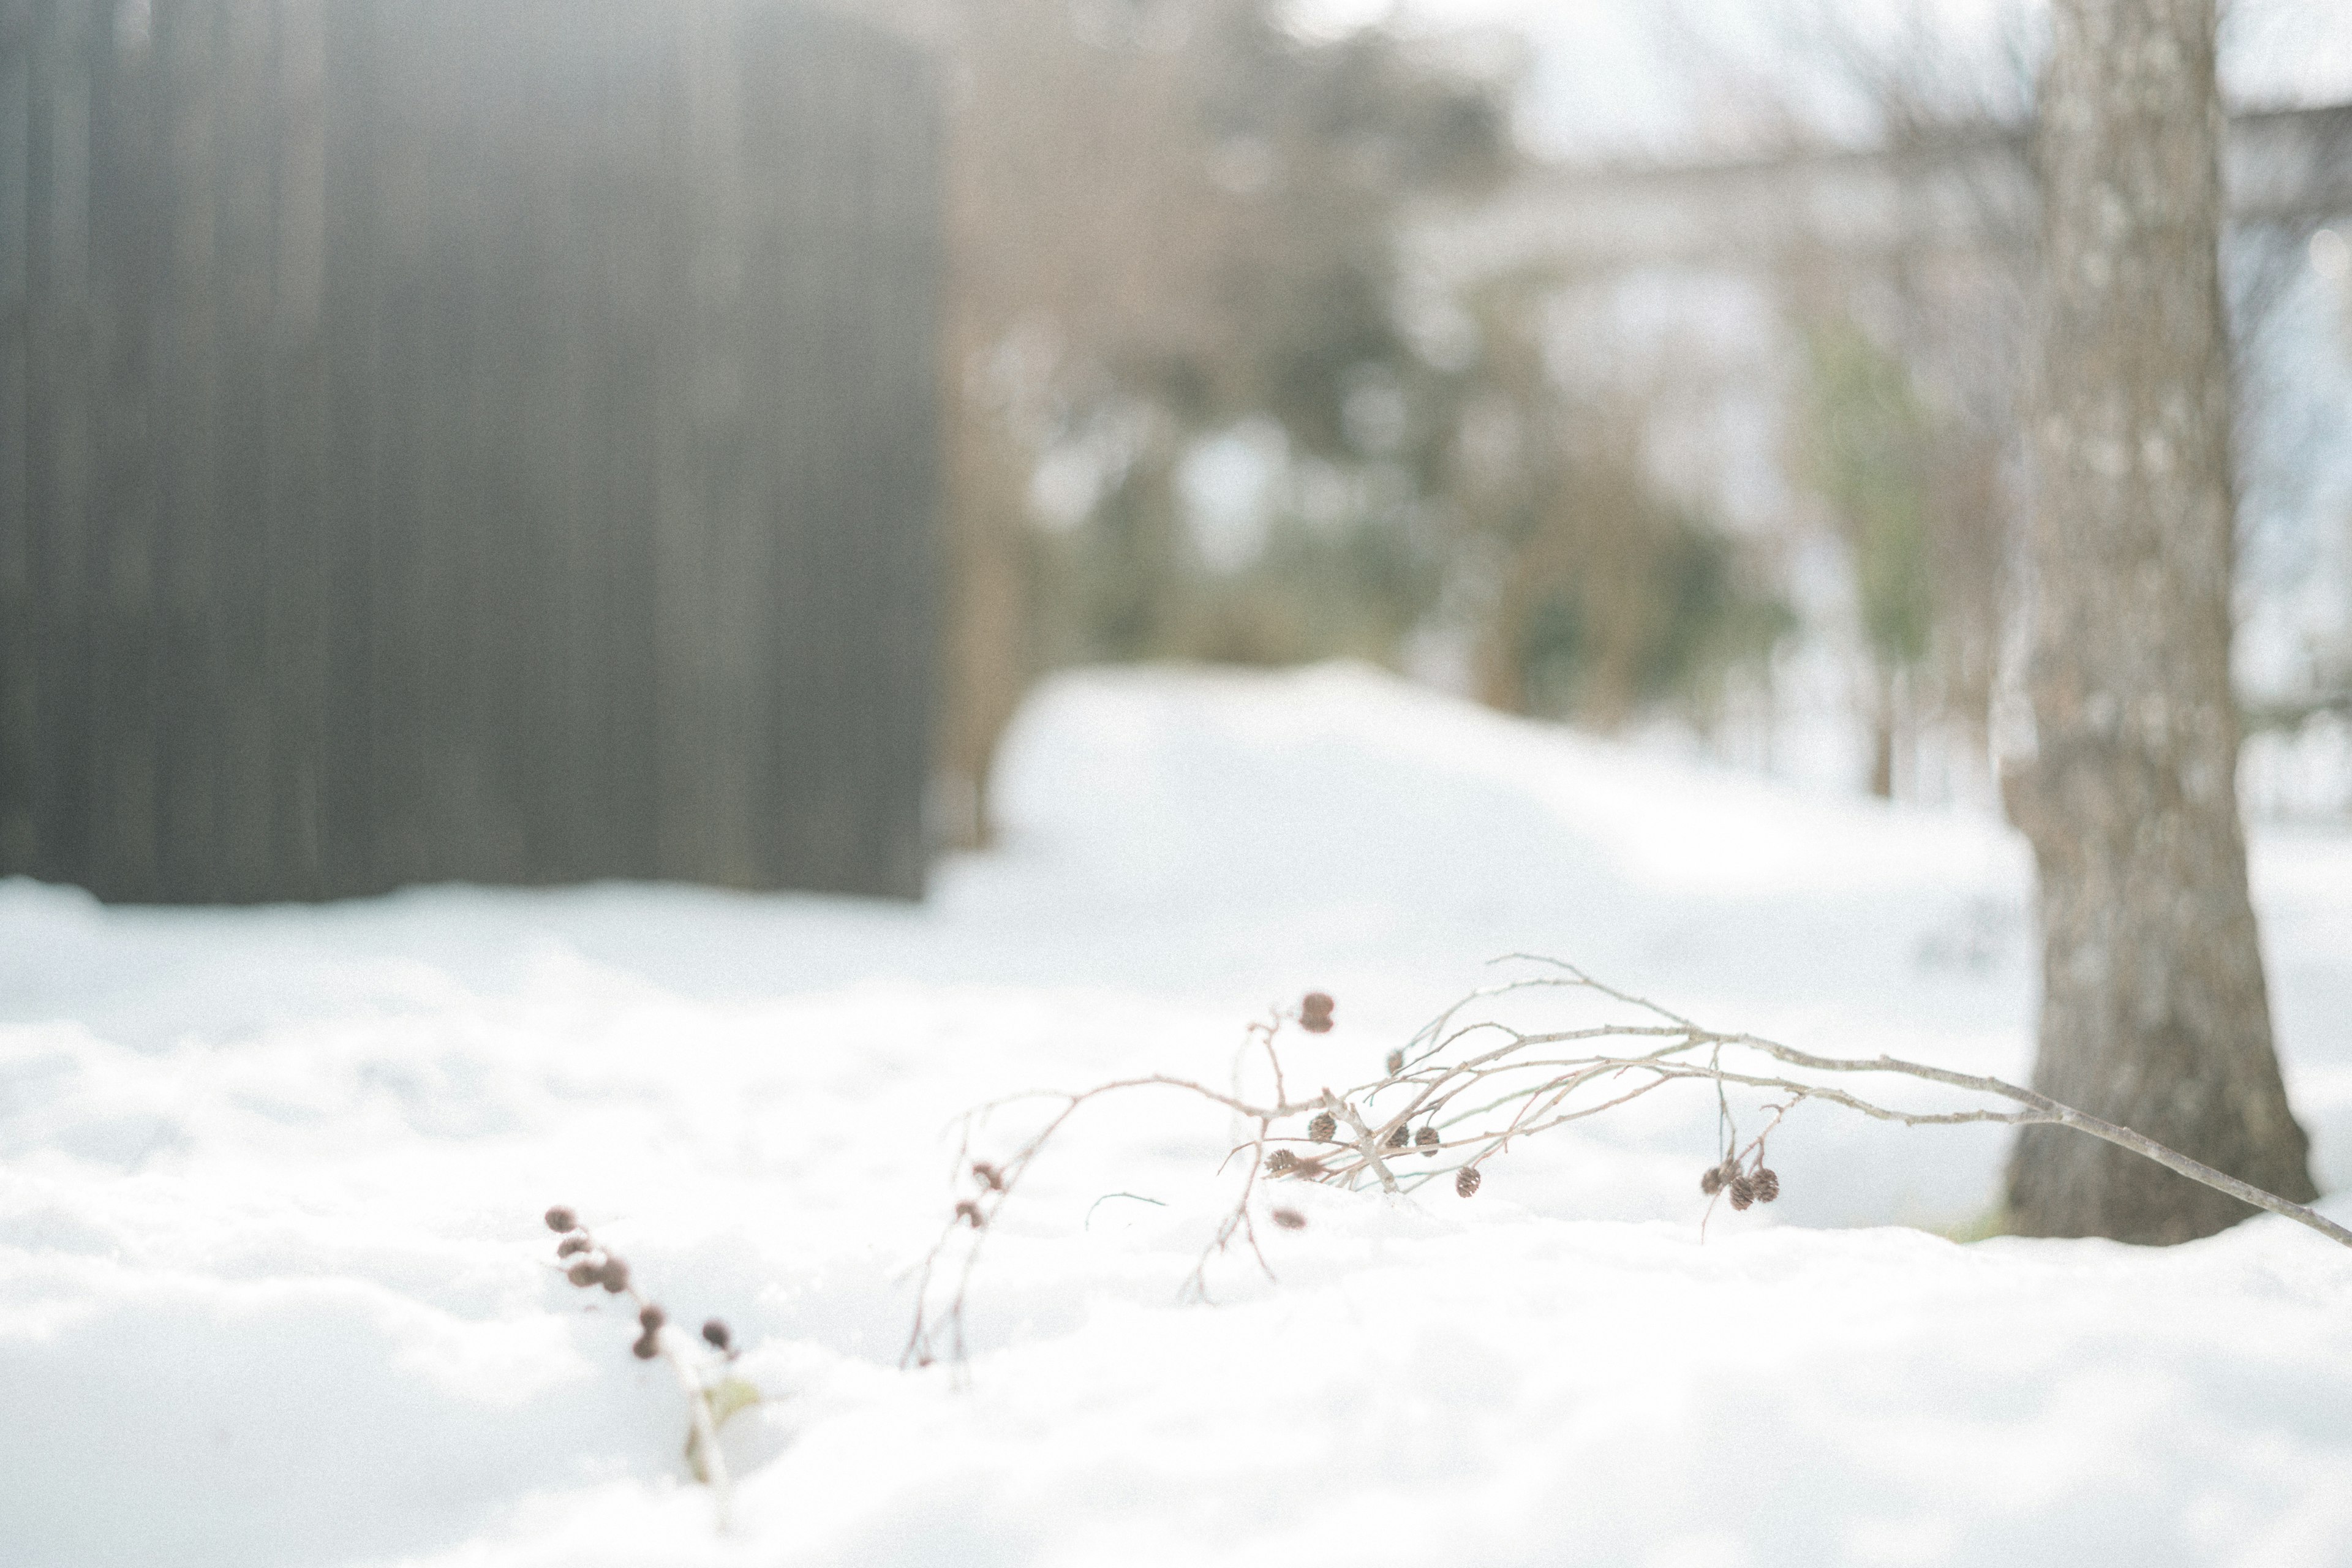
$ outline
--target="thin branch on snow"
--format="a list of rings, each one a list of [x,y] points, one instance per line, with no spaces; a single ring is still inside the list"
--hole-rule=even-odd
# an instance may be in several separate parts
[[[1232,1152],[1249,1156],[1238,1191],[1185,1282],[1183,1295],[1206,1300],[1208,1268],[1240,1239],[1270,1279],[1252,1213],[1261,1183],[1296,1181],[1406,1194],[1449,1174],[1464,1197],[1477,1191],[1483,1164],[1521,1140],[1614,1110],[1672,1084],[1706,1082],[1718,1096],[1720,1160],[1701,1181],[1711,1203],[1727,1194],[1735,1209],[1778,1195],[1778,1175],[1763,1163],[1765,1143],[1792,1109],[1812,1100],[1906,1127],[1977,1124],[2062,1126],[2112,1143],[2253,1206],[2291,1219],[2351,1248],[2352,1232],[2306,1206],[2251,1185],[2134,1131],[2005,1080],[1893,1058],[1821,1057],[1749,1034],[1716,1031],[1559,960],[1517,953],[1503,961],[1541,964],[1543,971],[1470,992],[1390,1055],[1382,1075],[1346,1089],[1289,1099],[1277,1036],[1302,1014],[1285,1011],[1248,1026],[1271,1065],[1276,1092],[1270,1104],[1160,1073],[1114,1080],[1080,1091],[1038,1091],[980,1106],[961,1120],[956,1169],[974,1181],[976,1195],[961,1201],[919,1269],[916,1314],[901,1364],[928,1365],[943,1353],[961,1368],[967,1357],[962,1321],[971,1278],[992,1224],[1048,1142],[1081,1107],[1107,1095],[1151,1087],[1178,1089],[1231,1111],[1253,1131]],[[1580,991],[1635,1011],[1633,1020],[1556,1031],[1527,1032],[1472,1010],[1503,997],[1542,989]],[[1876,1074],[1910,1078],[1998,1102],[1937,1111],[1910,1110],[1867,1098],[1822,1077]],[[1059,1106],[1001,1165],[973,1159],[973,1143],[992,1111],[1040,1097]],[[1739,1141],[1730,1096],[1733,1089],[1755,1092],[1769,1120],[1750,1140]],[[1328,998],[1315,996],[1322,1013],[1303,1016],[1305,1026],[1328,1026]],[[953,1253],[953,1283],[942,1301],[933,1298]],[[1303,1135],[1275,1131],[1301,1117],[1313,1118]],[[1449,1163],[1400,1171],[1407,1156]],[[1605,1044],[1616,1048],[1577,1055],[1575,1047]],[[1739,1051],[1769,1059],[1759,1068]]]
[[[571,1209],[560,1206],[548,1210],[545,1223],[562,1237],[557,1258],[574,1258],[565,1272],[570,1283],[586,1289],[600,1286],[608,1293],[627,1298],[640,1326],[640,1339],[633,1349],[640,1359],[660,1358],[670,1368],[689,1405],[690,1435],[686,1452],[691,1469],[712,1489],[718,1529],[724,1533],[730,1526],[731,1480],[717,1435],[720,1418],[712,1407],[713,1387],[703,1377],[701,1352],[667,1317],[667,1312],[640,1291],[625,1260],[597,1239]],[[726,1325],[714,1319],[703,1328],[704,1337],[715,1350],[732,1358]]]

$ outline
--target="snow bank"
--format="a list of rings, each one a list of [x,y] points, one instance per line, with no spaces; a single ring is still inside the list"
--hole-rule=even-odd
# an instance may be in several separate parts
[[[1883,1050],[2012,1075],[2025,1070],[2031,981],[2021,851],[1999,828],[1675,767],[1337,668],[1279,677],[1129,671],[1059,681],[1024,715],[1003,764],[1004,847],[948,867],[923,909],[645,887],[523,894],[446,888],[322,910],[106,910],[68,889],[0,885],[0,1563],[14,1564],[1319,1563],[1371,1555],[1451,1564],[2317,1563],[2350,1560],[2352,1260],[2280,1221],[2160,1253],[2085,1243],[1953,1243],[1889,1224],[1964,1226],[1994,1193],[1999,1139],[1794,1116],[1773,1147],[1789,1195],[1696,1234],[1712,1104],[1661,1097],[1496,1163],[1475,1202],[1303,1192],[1307,1230],[1269,1234],[1278,1284],[1220,1265],[1213,1310],[1173,1302],[1223,1199],[1224,1120],[1165,1094],[1108,1103],[1074,1121],[993,1237],[974,1285],[971,1381],[896,1371],[918,1259],[948,1201],[946,1122],[982,1098],[1156,1068],[1224,1080],[1245,1020],[1315,984],[1339,995],[1341,1027],[1297,1047],[1297,1071],[1347,1082],[1508,951],[1555,952],[1698,1016],[1829,1050]],[[2259,845],[2256,873],[2290,1081],[2334,1185],[2352,1140],[2352,840],[2312,833]],[[679,1458],[686,1415],[667,1375],[625,1353],[633,1325],[553,1274],[541,1208],[574,1204],[680,1319],[729,1318],[768,1403],[729,1425],[740,1518],[724,1538]]]

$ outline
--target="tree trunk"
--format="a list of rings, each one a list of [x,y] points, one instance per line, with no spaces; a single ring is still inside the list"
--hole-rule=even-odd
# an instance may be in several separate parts
[[[1897,733],[1897,675],[1883,666],[1874,666],[1870,672],[1871,692],[1870,733],[1871,739],[1869,791],[1874,797],[1891,801],[1895,793],[1895,764]]]
[[[2234,785],[2238,736],[2229,674],[2232,530],[2228,349],[2219,270],[2221,112],[2214,72],[2214,0],[2057,0],[2039,129],[2043,190],[2043,300],[2032,439],[2037,482],[2032,525],[2033,751],[2005,781],[2012,812],[2036,850],[2044,981],[2034,1087],[2285,1197],[2312,1198],[2305,1135],[2291,1115],[2274,1054]],[[2021,1133],[2008,1173],[2011,1226],[2021,1233],[2172,1243],[2220,1230],[2254,1211],[2119,1150],[2052,1127]]]

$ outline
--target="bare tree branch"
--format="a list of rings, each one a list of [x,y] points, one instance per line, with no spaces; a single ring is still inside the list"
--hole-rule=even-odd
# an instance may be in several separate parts
[[[1185,1297],[1207,1300],[1209,1266],[1240,1240],[1270,1279],[1252,1214],[1261,1184],[1302,1181],[1349,1190],[1371,1184],[1405,1196],[1448,1174],[1465,1197],[1476,1191],[1478,1168],[1518,1141],[1614,1110],[1672,1084],[1711,1084],[1720,1105],[1718,1158],[1700,1184],[1711,1199],[1727,1194],[1735,1209],[1777,1197],[1779,1178],[1763,1162],[1765,1144],[1790,1110],[1811,1100],[1901,1126],[2048,1125],[2069,1128],[2123,1148],[2246,1204],[2294,1221],[2351,1248],[2352,1232],[2322,1215],[2204,1164],[2132,1131],[2004,1080],[1885,1056],[1855,1059],[1814,1054],[1750,1034],[1712,1031],[1655,1003],[1601,983],[1559,960],[1512,954],[1547,972],[1478,989],[1451,1005],[1389,1057],[1385,1072],[1350,1089],[1294,1100],[1284,1091],[1278,1035],[1297,1014],[1280,1012],[1249,1027],[1271,1065],[1276,1091],[1271,1104],[1160,1073],[1115,1079],[1079,1092],[1037,1091],[982,1105],[959,1121],[958,1170],[977,1190],[961,1201],[919,1267],[916,1314],[901,1364],[926,1365],[944,1353],[960,1365],[967,1356],[962,1325],[969,1286],[991,1224],[1047,1142],[1082,1106],[1109,1094],[1147,1088],[1175,1089],[1236,1114],[1252,1131],[1232,1152],[1248,1155],[1237,1192],[1183,1285]],[[1543,988],[1580,990],[1634,1011],[1628,1022],[1531,1033],[1472,1010],[1509,994]],[[1910,1078],[1997,1103],[1922,1111],[1884,1103],[1822,1079],[1869,1074]],[[1058,1106],[1001,1164],[972,1159],[972,1144],[992,1112],[1040,1098]],[[1759,1132],[1738,1140],[1731,1093],[1753,1094],[1769,1117]],[[1277,1134],[1278,1123],[1328,1113],[1332,1127]],[[1557,1048],[1605,1041],[1636,1048],[1575,1056]],[[954,1253],[953,1289],[935,1303],[933,1285]],[[1401,1173],[1395,1162],[1413,1155],[1442,1163]],[[1803,1076],[1752,1068],[1742,1050]],[[1283,1213],[1285,1226],[1304,1223],[1297,1213]]]

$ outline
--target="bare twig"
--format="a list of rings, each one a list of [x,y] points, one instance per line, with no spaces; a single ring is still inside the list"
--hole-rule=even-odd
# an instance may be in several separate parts
[[[576,1258],[565,1272],[573,1285],[626,1298],[642,1330],[636,1354],[646,1360],[656,1354],[669,1366],[689,1405],[690,1436],[687,1449],[690,1467],[712,1489],[718,1528],[723,1532],[730,1527],[731,1480],[718,1438],[719,1420],[711,1407],[711,1389],[702,1377],[701,1353],[678,1327],[668,1322],[667,1313],[642,1293],[625,1262],[565,1207],[548,1210],[547,1224],[563,1238],[558,1258]],[[719,1332],[719,1343],[727,1342],[723,1326],[715,1321],[706,1332]]]
[[[1080,1092],[1042,1091],[982,1106],[961,1119],[957,1166],[979,1189],[960,1203],[919,1268],[916,1315],[903,1363],[928,1365],[941,1350],[960,1365],[965,1358],[962,1321],[969,1286],[988,1227],[1044,1147],[1080,1107],[1105,1095],[1151,1087],[1177,1089],[1232,1111],[1249,1131],[1230,1153],[1248,1155],[1238,1192],[1184,1283],[1184,1295],[1206,1300],[1208,1267],[1239,1238],[1271,1279],[1252,1215],[1260,1181],[1307,1181],[1349,1190],[1368,1184],[1403,1195],[1450,1174],[1464,1197],[1478,1191],[1482,1165],[1517,1141],[1619,1108],[1670,1084],[1708,1083],[1717,1097],[1719,1163],[1707,1169],[1701,1188],[1712,1200],[1727,1194],[1735,1209],[1778,1195],[1779,1177],[1763,1163],[1766,1142],[1791,1110],[1813,1100],[1903,1126],[1981,1124],[2064,1126],[2132,1152],[2210,1187],[2352,1247],[2352,1229],[2119,1126],[2008,1081],[1892,1058],[1822,1057],[1746,1033],[1720,1033],[1555,959],[1511,955],[1543,970],[1476,990],[1451,1005],[1388,1058],[1383,1073],[1359,1085],[1293,1100],[1286,1089],[1277,1036],[1290,1013],[1249,1026],[1272,1068],[1275,1093],[1270,1104],[1168,1074],[1120,1079]],[[1636,1011],[1633,1020],[1531,1033],[1472,1010],[1498,998],[1538,989],[1575,989]],[[1944,1110],[1915,1110],[1879,1102],[1822,1078],[1868,1074],[1901,1076],[1978,1097],[1979,1103]],[[972,1142],[992,1112],[1036,1098],[1058,1107],[1000,1166],[972,1160]],[[1754,1093],[1767,1119],[1750,1139],[1739,1140],[1732,1092]],[[960,1245],[952,1291],[934,1308],[933,1279]],[[1276,1133],[1278,1125],[1304,1116],[1318,1118],[1310,1136]],[[1414,1156],[1444,1163],[1402,1172],[1396,1162]],[[1282,1213],[1286,1229],[1305,1223],[1296,1212]],[[1760,1070],[1741,1051],[1769,1059]],[[1580,1056],[1579,1046],[1615,1046]]]

